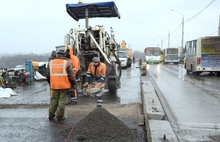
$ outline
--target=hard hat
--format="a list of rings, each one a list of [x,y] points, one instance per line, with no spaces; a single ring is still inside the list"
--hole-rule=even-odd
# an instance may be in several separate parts
[[[100,62],[100,58],[98,57],[93,57],[92,62]]]

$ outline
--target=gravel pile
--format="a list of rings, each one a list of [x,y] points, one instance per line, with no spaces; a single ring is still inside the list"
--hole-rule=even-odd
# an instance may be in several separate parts
[[[74,126],[71,138],[73,140],[88,142],[134,142],[137,136],[136,131],[130,128],[110,113],[104,108],[96,108],[95,110],[91,112],[81,120]]]

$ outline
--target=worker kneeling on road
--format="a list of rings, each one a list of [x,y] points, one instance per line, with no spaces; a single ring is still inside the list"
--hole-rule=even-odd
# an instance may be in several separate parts
[[[97,104],[98,106],[102,105],[102,94],[104,90],[106,75],[106,65],[104,63],[100,62],[100,58],[98,57],[93,57],[92,62],[89,64],[86,79],[86,81],[83,86],[83,95],[90,96],[96,96],[97,98]]]
[[[72,65],[66,60],[64,51],[58,51],[57,56],[55,59],[50,61],[48,66],[46,75],[48,83],[50,84],[50,87],[53,91],[51,98],[49,110],[49,120],[53,120],[53,119],[55,116],[55,111],[57,115],[57,121],[60,121],[65,119],[64,115],[65,109],[66,96],[70,89],[72,84],[73,87],[75,84],[74,74],[73,72]]]

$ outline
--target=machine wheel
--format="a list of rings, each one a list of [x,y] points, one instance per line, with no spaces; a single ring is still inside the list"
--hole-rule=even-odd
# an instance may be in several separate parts
[[[117,89],[116,86],[116,81],[112,79],[111,79],[109,80],[108,81],[108,87],[110,94],[115,94]]]

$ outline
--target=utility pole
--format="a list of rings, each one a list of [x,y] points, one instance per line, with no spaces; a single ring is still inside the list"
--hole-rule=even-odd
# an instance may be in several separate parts
[[[219,21],[218,32],[218,36],[220,36],[220,13],[219,15]]]
[[[180,12],[173,9],[170,10],[173,11],[182,15],[182,34],[181,47],[182,45],[181,50],[181,54],[183,51],[184,47],[183,43],[184,45],[184,17],[183,13]]]

